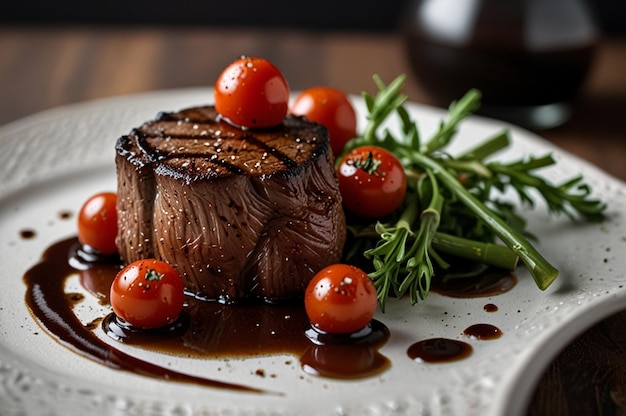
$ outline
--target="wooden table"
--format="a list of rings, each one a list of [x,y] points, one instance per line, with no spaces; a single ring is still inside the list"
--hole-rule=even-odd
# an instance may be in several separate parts
[[[240,29],[129,27],[56,27],[40,28],[0,27],[0,125],[50,107],[104,97],[154,90],[184,87],[210,86],[226,64],[242,54],[262,56],[271,60],[282,70],[294,91],[318,84],[338,87],[349,93],[359,93],[363,90],[374,91],[370,75],[377,73],[387,81],[399,74],[410,73],[400,37],[392,33],[325,33]],[[571,344],[546,371],[530,405],[529,414],[626,414],[626,310],[594,326]],[[575,117],[568,123],[552,130],[539,132],[543,137],[595,164],[621,179],[626,178],[626,39],[606,39],[600,46],[594,68],[575,106]],[[408,78],[407,92],[412,100],[429,104],[431,100],[413,77]]]

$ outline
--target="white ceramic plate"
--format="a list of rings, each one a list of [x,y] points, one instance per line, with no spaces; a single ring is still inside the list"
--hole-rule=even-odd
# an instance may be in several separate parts
[[[517,158],[525,154],[555,153],[559,167],[545,171],[546,176],[556,181],[583,173],[597,195],[608,202],[608,219],[603,224],[574,224],[563,218],[550,218],[542,205],[528,215],[531,230],[540,238],[539,249],[561,270],[560,277],[545,293],[538,290],[523,267],[519,269],[519,284],[510,292],[493,298],[453,299],[431,294],[427,300],[411,308],[407,302],[388,302],[388,312],[377,317],[391,329],[391,339],[380,351],[392,361],[392,367],[379,376],[361,381],[337,381],[309,376],[300,369],[293,357],[269,357],[223,361],[194,361],[170,356],[148,355],[153,361],[188,372],[282,392],[283,396],[257,395],[164,382],[110,369],[79,357],[54,341],[33,320],[25,307],[22,277],[50,244],[75,234],[74,220],[60,220],[59,211],[76,211],[87,197],[96,192],[115,189],[114,142],[118,137],[163,110],[175,110],[212,101],[210,89],[195,89],[159,92],[102,100],[50,110],[21,120],[0,128],[0,324],[0,408],[3,414],[140,414],[205,415],[265,414],[480,415],[521,414],[543,369],[567,343],[589,326],[626,305],[626,289],[622,286],[626,257],[620,255],[626,246],[626,226],[622,223],[626,205],[624,184],[523,130],[491,120],[475,117],[463,122],[456,147],[466,147],[506,127],[511,128],[514,145],[501,158]],[[460,339],[472,345],[475,352],[466,360],[436,365],[412,362],[405,353],[412,342],[433,337]],[[410,109],[426,138],[445,114],[436,109],[410,104]],[[484,342],[462,336],[462,332],[469,324],[490,323],[503,330],[502,338]],[[22,239],[19,233],[27,228],[36,231],[36,238]],[[495,314],[483,311],[486,303],[495,303],[499,309]],[[259,367],[276,376],[262,378],[254,372]],[[358,110],[363,114],[363,102],[355,97]]]

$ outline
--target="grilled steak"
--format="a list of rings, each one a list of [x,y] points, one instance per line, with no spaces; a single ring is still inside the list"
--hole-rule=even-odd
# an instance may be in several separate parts
[[[242,130],[220,120],[212,106],[189,108],[176,113],[163,113],[117,140],[118,206],[118,249],[125,262],[152,257],[165,260],[179,271],[187,289],[198,297],[229,302],[255,297],[270,300],[301,296],[314,273],[325,266],[339,261],[345,239],[345,221],[326,130],[322,126],[289,115],[279,127],[261,130]]]

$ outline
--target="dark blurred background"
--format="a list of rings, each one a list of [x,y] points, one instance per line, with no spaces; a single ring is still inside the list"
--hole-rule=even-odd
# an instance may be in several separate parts
[[[0,13],[0,24],[89,24],[93,25],[110,24],[138,24],[267,27],[278,28],[296,28],[310,30],[393,31],[407,0],[330,0],[303,2],[280,0],[265,2],[250,0],[213,1],[189,0],[112,0],[102,1],[62,0],[52,1],[34,0],[5,2]],[[626,0],[587,0],[605,34],[613,36],[626,36]]]

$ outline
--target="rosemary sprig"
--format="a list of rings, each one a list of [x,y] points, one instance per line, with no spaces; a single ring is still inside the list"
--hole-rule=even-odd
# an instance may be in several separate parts
[[[513,204],[498,200],[493,195],[493,188],[503,192],[510,188],[515,190],[524,204],[534,207],[532,189],[545,200],[551,213],[562,213],[573,219],[580,217],[590,221],[601,221],[606,204],[591,197],[591,188],[578,176],[554,186],[534,172],[539,169],[554,165],[556,161],[551,156],[533,157],[506,163],[486,160],[510,144],[509,132],[505,130],[485,140],[473,148],[453,157],[445,150],[454,138],[461,122],[480,107],[480,91],[472,90],[449,107],[447,119],[441,122],[437,131],[426,141],[422,141],[417,125],[404,106],[407,97],[402,93],[405,77],[401,75],[386,86],[378,76],[373,77],[379,91],[375,96],[362,93],[369,113],[363,135],[352,140],[346,145],[345,152],[362,145],[376,145],[393,152],[404,165],[409,184],[404,203],[392,216],[374,225],[356,221],[347,223],[359,248],[346,254],[348,262],[360,255],[372,263],[370,275],[377,289],[379,302],[383,309],[388,295],[400,296],[408,292],[411,304],[427,297],[434,274],[449,267],[450,256],[468,259],[497,267],[514,270],[520,258],[541,290],[545,289],[557,278],[558,270],[544,258],[529,241],[524,219],[516,213]],[[393,113],[400,119],[401,134],[393,134],[382,126]]]

